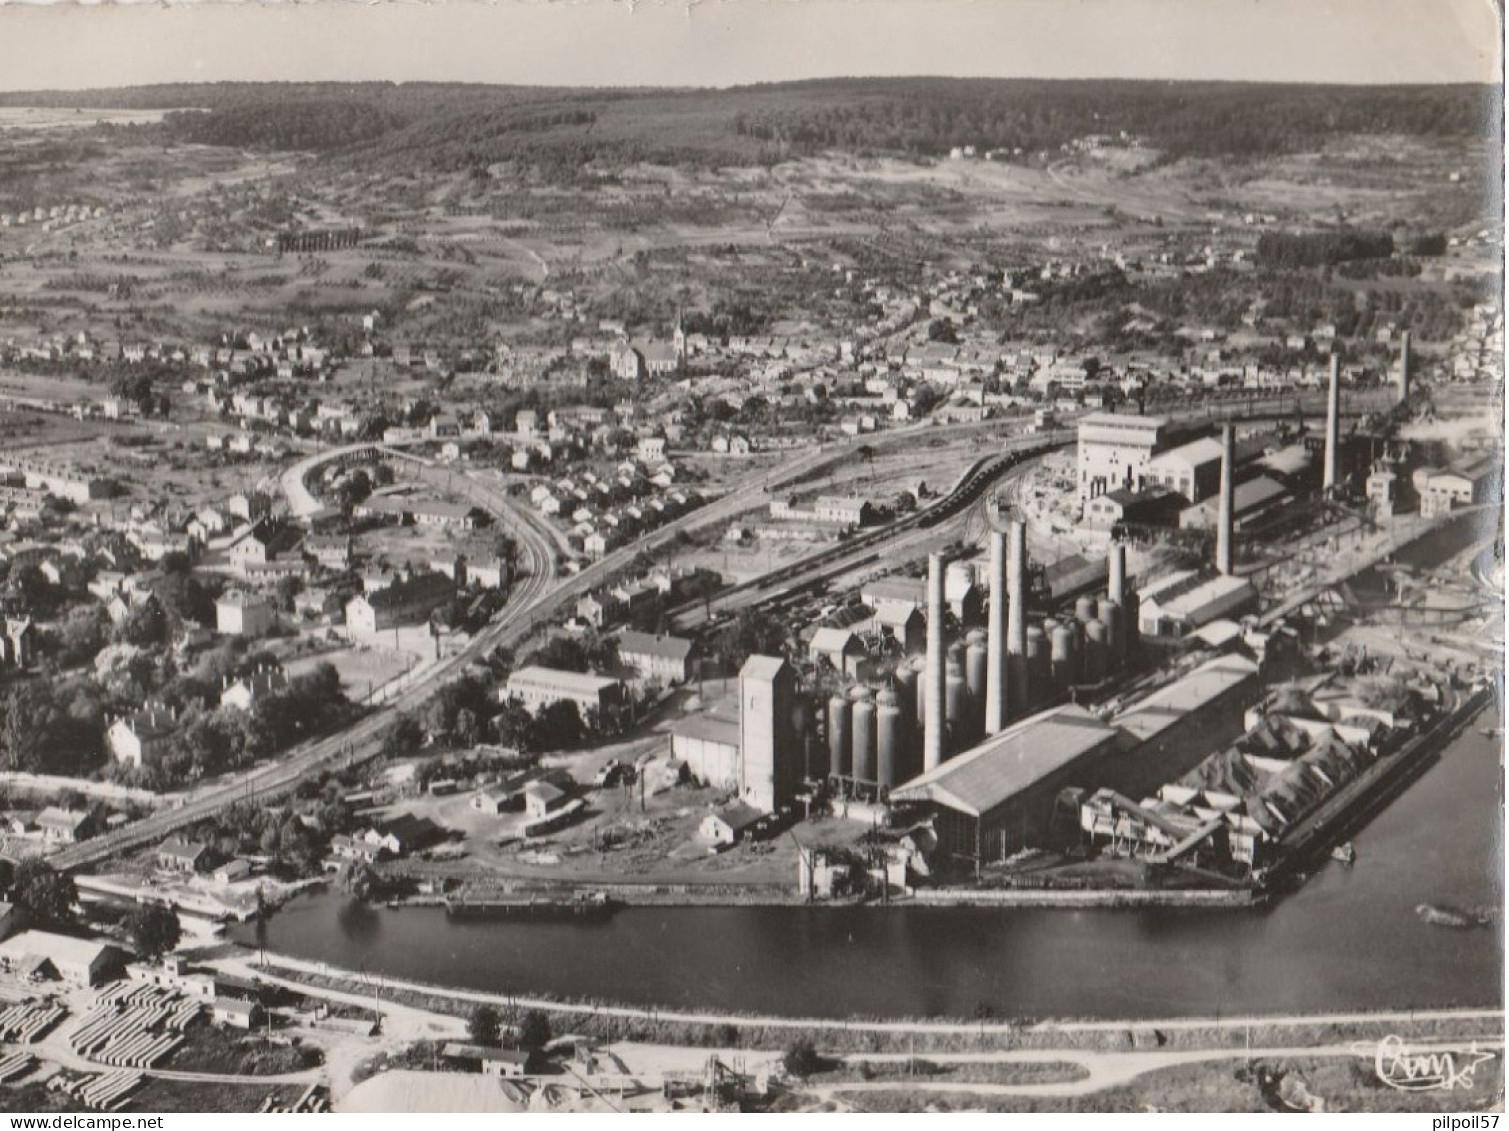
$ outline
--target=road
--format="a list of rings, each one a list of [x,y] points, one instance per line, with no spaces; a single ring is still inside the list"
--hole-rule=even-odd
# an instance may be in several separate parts
[[[470,1005],[482,1003],[633,1020],[811,1032],[831,1031],[1003,1038],[1025,1034],[1063,1036],[1068,1047],[951,1052],[929,1050],[917,1055],[930,1062],[949,1065],[1076,1064],[1085,1076],[1046,1084],[1004,1084],[907,1078],[899,1080],[821,1084],[801,1090],[818,1098],[863,1091],[927,1090],[942,1093],[1032,1096],[1076,1096],[1123,1085],[1148,1072],[1209,1061],[1325,1057],[1368,1058],[1371,1043],[1289,1044],[1274,1030],[1351,1025],[1400,1025],[1408,1030],[1421,1022],[1484,1022],[1482,1037],[1410,1040],[1414,1053],[1503,1049],[1502,1010],[1480,1009],[1158,1019],[1035,1023],[1025,1027],[1014,1023],[910,1020],[886,1021],[780,1017],[576,1003],[448,989],[380,977],[373,979],[371,992],[361,994],[313,986],[274,975],[247,957],[212,960],[216,968],[316,997],[351,1004],[370,1005],[395,991],[422,992]],[[1241,1046],[1194,1049],[1153,1048],[1136,1051],[1107,1051],[1072,1047],[1076,1034],[1168,1033],[1182,1030],[1215,1030],[1248,1036]],[[718,1050],[630,1043],[614,1047],[623,1058],[662,1068],[696,1070],[711,1053],[728,1061],[752,1056],[749,1048]],[[389,1001],[379,1007],[412,1029],[426,1023],[457,1024],[453,1019]],[[271,961],[292,969],[352,978],[357,975],[321,964],[271,955]],[[856,1053],[841,1057],[845,1062],[903,1065],[913,1057],[908,1053]],[[1249,1039],[1254,1028],[1273,1042],[1254,1047]]]
[[[347,730],[300,745],[274,763],[259,767],[221,786],[197,794],[177,808],[161,810],[134,823],[70,847],[50,858],[52,865],[67,871],[89,866],[158,841],[235,803],[269,799],[290,789],[307,776],[341,765],[355,764],[376,754],[397,715],[418,709],[436,689],[471,662],[482,659],[499,647],[513,647],[566,605],[628,567],[639,554],[653,550],[675,538],[680,531],[724,521],[760,503],[766,489],[801,477],[846,454],[849,444],[819,446],[787,464],[762,483],[739,489],[606,556],[566,581],[557,581],[553,535],[544,521],[510,497],[499,482],[457,472],[420,460],[406,463],[413,474],[468,497],[514,534],[520,546],[520,571],[503,611],[463,648],[415,675],[399,692]],[[331,449],[299,461],[281,477],[287,490],[296,467],[298,490],[315,465],[367,448],[392,446],[363,443]]]
[[[342,732],[303,744],[276,762],[250,771],[217,788],[200,793],[176,809],[161,810],[137,822],[69,848],[50,859],[56,868],[73,869],[97,862],[163,838],[234,803],[265,799],[293,786],[304,777],[339,764],[358,761],[376,752],[396,714],[418,708],[434,690],[468,663],[483,658],[495,648],[523,638],[549,596],[555,576],[555,550],[537,520],[500,491],[488,491],[480,486],[471,496],[514,534],[520,551],[518,575],[503,612],[464,647],[416,676],[384,705]]]
[[[467,1007],[481,1003],[547,1010],[555,1013],[603,1016],[631,1020],[732,1026],[742,1028],[873,1033],[1008,1037],[1018,1033],[1147,1033],[1180,1029],[1209,1029],[1240,1033],[1255,1027],[1273,1028],[1339,1024],[1392,1023],[1413,1025],[1423,1021],[1483,1021],[1501,1037],[1503,1009],[1384,1010],[1370,1013],[1284,1014],[1125,1020],[1023,1023],[999,1020],[974,1022],[909,1018],[887,1021],[733,1013],[563,1001],[542,997],[470,991],[379,976],[374,979],[377,994],[404,991],[448,998]],[[253,956],[213,959],[204,963],[224,971],[292,988],[313,996],[334,995],[337,1001],[343,998],[342,991],[329,990],[271,974]],[[292,971],[358,981],[363,975],[324,963],[266,952],[267,963]]]
[[[916,435],[949,436],[1002,429],[1002,421],[940,426],[926,421],[876,435],[814,446],[756,482],[729,493],[623,547],[557,584],[553,529],[511,497],[499,482],[447,469],[418,458],[404,461],[414,474],[469,497],[515,534],[521,553],[521,572],[500,615],[461,649],[415,674],[381,706],[343,732],[302,744],[276,761],[186,799],[180,807],[159,811],[139,821],[68,848],[50,859],[54,866],[67,870],[88,866],[157,841],[232,804],[268,799],[292,788],[305,777],[341,764],[354,764],[375,755],[397,714],[418,709],[438,687],[472,662],[525,639],[542,622],[627,568],[639,554],[654,552],[684,532],[727,521],[768,501],[768,492],[804,478],[841,459],[863,443],[878,447],[904,444]],[[319,504],[304,484],[316,466],[364,449],[402,447],[366,442],[326,450],[299,460],[279,476],[292,508],[318,509]],[[1238,403],[1243,416],[1284,410],[1294,398],[1242,398]],[[1200,419],[1211,415],[1211,405],[1202,402],[1176,414],[1181,418]]]
[[[1074,1064],[1086,1073],[1079,1079],[1029,1084],[1014,1084],[937,1080],[920,1077],[905,1077],[889,1081],[849,1082],[819,1085],[801,1090],[816,1099],[830,1099],[840,1094],[896,1091],[1028,1097],[1079,1097],[1130,1083],[1148,1072],[1215,1061],[1267,1061],[1320,1057],[1369,1058],[1368,1042],[1342,1044],[1274,1046],[1183,1050],[1162,1049],[1137,1052],[1108,1052],[1071,1049],[1051,1050],[1015,1050],[981,1054],[927,1053],[919,1058],[935,1064]],[[1410,1042],[1411,1054],[1450,1053],[1505,1048],[1501,1037],[1472,1040]],[[906,1064],[907,1054],[861,1054],[843,1058],[850,1062]]]

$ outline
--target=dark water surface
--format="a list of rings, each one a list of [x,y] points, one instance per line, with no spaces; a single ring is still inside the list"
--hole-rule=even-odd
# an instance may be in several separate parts
[[[1267,908],[1251,910],[1008,910],[965,908],[630,908],[599,924],[453,922],[439,909],[376,910],[352,903],[338,890],[300,898],[277,914],[267,928],[268,949],[401,978],[491,991],[591,997],[633,1003],[808,1015],[971,1016],[983,1002],[999,1015],[1045,1017],[1135,1017],[1502,1004],[1502,927],[1459,931],[1426,925],[1415,912],[1417,904],[1504,905],[1500,743],[1478,729],[1499,724],[1492,711],[1484,713],[1407,792],[1353,839],[1359,859],[1351,869],[1329,862],[1298,892]],[[246,924],[234,936],[250,942],[254,931]]]

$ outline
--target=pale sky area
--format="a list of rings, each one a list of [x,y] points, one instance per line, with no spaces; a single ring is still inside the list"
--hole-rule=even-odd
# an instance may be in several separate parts
[[[1013,77],[1105,77],[1383,83],[1499,80],[1503,36],[1492,0],[702,0],[694,4],[612,0],[501,0],[497,3],[318,0],[308,3],[191,3],[78,6],[0,0],[0,90],[59,89],[207,80],[424,80],[563,85],[717,86],[841,75],[935,75]]]

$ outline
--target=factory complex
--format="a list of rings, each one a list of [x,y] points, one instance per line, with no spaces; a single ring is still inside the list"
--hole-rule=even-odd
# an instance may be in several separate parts
[[[1293,844],[1314,839],[1295,832],[1307,817],[1356,803],[1395,753],[1413,748],[1460,697],[1446,683],[1375,672],[1364,660],[1346,672],[1315,671],[1294,630],[1267,616],[1257,578],[1265,541],[1349,519],[1363,473],[1406,477],[1397,447],[1369,465],[1358,453],[1362,438],[1340,435],[1340,360],[1333,355],[1322,440],[1239,438],[1230,423],[1194,436],[1157,417],[1099,412],[1080,420],[1076,478],[1085,529],[1112,529],[1102,558],[1068,555],[1044,568],[1029,561],[1027,521],[992,513],[982,554],[930,552],[923,578],[889,574],[862,582],[852,605],[829,606],[807,636],[800,661],[765,655],[749,657],[738,674],[737,697],[673,724],[669,754],[692,778],[729,794],[726,840],[775,832],[819,811],[871,825],[890,859],[883,884],[979,882],[1022,858],[1058,854],[1079,885],[1128,882],[1115,861],[1135,862],[1136,884],[1260,885]],[[1422,520],[1493,497],[1497,486],[1462,466],[1426,469]],[[1153,529],[1209,537],[1162,558],[1143,576],[1131,576],[1128,555]],[[1104,522],[1108,499],[1122,512],[1162,517],[1148,523]]]

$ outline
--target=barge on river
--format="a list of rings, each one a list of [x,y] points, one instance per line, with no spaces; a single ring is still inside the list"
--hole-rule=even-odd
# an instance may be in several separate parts
[[[587,891],[560,897],[539,893],[509,893],[468,896],[454,895],[446,898],[445,906],[448,918],[462,920],[509,920],[604,919],[612,915],[618,905],[604,891]]]

